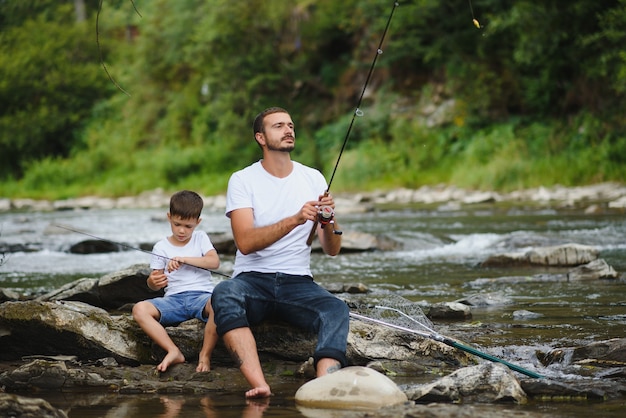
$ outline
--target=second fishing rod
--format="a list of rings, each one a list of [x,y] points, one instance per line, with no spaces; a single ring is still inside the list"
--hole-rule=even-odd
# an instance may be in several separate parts
[[[396,9],[399,5],[399,1],[394,1],[390,12],[382,35],[370,67],[365,81],[358,99],[349,125],[345,136],[337,159],[326,189],[323,195],[328,195],[341,158],[349,138],[357,116],[363,116],[363,112],[361,109],[361,104],[368,85],[372,77],[378,58],[383,52],[383,45]],[[322,206],[319,209],[317,218],[313,225],[307,241],[307,245],[311,245],[315,236],[318,224],[323,228],[327,225],[333,223],[334,211],[330,206]],[[341,234],[341,231],[333,229],[334,234]]]

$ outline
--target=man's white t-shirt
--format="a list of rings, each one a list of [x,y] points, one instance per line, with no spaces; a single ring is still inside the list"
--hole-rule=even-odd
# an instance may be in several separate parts
[[[268,173],[259,161],[232,174],[229,181],[226,202],[226,217],[235,209],[252,208],[254,212],[254,227],[261,227],[273,224],[298,212],[307,201],[315,201],[324,193],[327,187],[325,179],[319,171],[294,161],[292,171],[286,178],[278,178]],[[307,221],[273,244],[262,250],[245,255],[238,251],[236,255],[233,276],[246,271],[271,272],[279,272],[296,275],[311,275],[310,264],[310,256],[311,248],[306,242],[313,226],[312,221]]]
[[[172,245],[166,237],[155,244],[151,258],[150,267],[154,270],[166,269],[169,259],[176,257],[202,257],[209,251],[215,249],[206,232],[195,230],[190,240],[184,247]],[[165,289],[165,295],[169,295],[179,293],[186,291],[202,291],[213,292],[214,286],[212,276],[210,271],[183,264],[179,269],[171,272],[165,271],[168,280],[168,284]]]

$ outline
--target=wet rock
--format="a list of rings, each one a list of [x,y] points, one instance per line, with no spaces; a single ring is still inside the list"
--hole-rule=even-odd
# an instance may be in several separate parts
[[[454,320],[462,320],[469,319],[472,317],[470,305],[457,302],[442,302],[431,305],[427,316],[431,319]]]
[[[493,284],[516,284],[539,283],[567,282],[567,274],[536,274],[538,275],[526,276],[510,276],[491,278],[480,278],[471,281],[467,284],[473,287],[481,287]]]
[[[324,288],[330,292],[338,294],[338,293],[361,294],[365,294],[369,292],[369,288],[365,284],[361,283],[331,283],[327,284],[324,284]]]
[[[462,404],[451,404],[433,403],[426,405],[420,404],[408,403],[406,404],[380,408],[375,415],[376,418],[414,418],[418,417],[431,418],[499,418],[504,417],[527,418],[546,418],[546,413],[542,411],[535,412],[531,411],[524,411],[514,407],[507,408],[506,405],[495,408],[491,405],[485,404],[486,405],[476,404],[472,405],[464,403]],[[369,418],[371,415],[363,415],[362,418]]]
[[[610,266],[604,259],[597,259],[586,264],[575,268],[567,273],[567,277],[569,281],[597,280],[600,279],[617,279],[619,275],[612,266]]]
[[[103,240],[93,239],[89,239],[77,243],[70,246],[69,251],[70,253],[79,254],[87,254],[106,253],[123,251],[124,247],[119,244]]]
[[[407,397],[392,380],[377,371],[362,366],[351,366],[310,381],[301,386],[295,394],[296,403],[299,407],[312,408],[343,409],[377,409],[384,406],[389,406],[407,402]]]
[[[437,341],[414,334],[360,321],[351,321],[347,355],[352,364],[361,365],[367,364],[373,361],[386,361],[388,368],[402,368],[402,362],[408,361],[425,368],[433,368],[439,370],[448,369],[475,363],[475,359],[464,352]]]
[[[74,355],[81,361],[95,361],[109,356],[119,363],[128,365],[147,364],[156,364],[164,355],[163,351],[151,342],[128,314],[110,315],[104,310],[81,302],[65,301],[48,302],[27,301],[23,302],[7,302],[0,305],[0,343],[4,349],[0,351],[0,360],[14,360],[30,355]],[[410,334],[396,332],[383,327],[352,321],[348,342],[348,358],[352,364],[363,365],[372,360],[383,359],[394,361],[413,360],[424,366],[442,368],[454,364],[468,364],[469,360],[466,354],[456,351],[441,343]],[[316,342],[316,336],[284,323],[276,322],[265,322],[251,329],[257,338],[257,349],[262,357],[289,359],[295,361],[306,361],[314,350]],[[166,327],[168,333],[190,362],[197,357],[202,341],[204,325],[201,321],[192,320],[175,327]],[[220,340],[214,352],[214,361],[230,364],[230,359]]]
[[[122,270],[105,275],[98,279],[83,278],[65,285],[58,289],[38,297],[37,301],[57,301],[62,300],[83,302],[104,309],[119,309],[123,305],[164,295],[162,290],[154,292],[147,287],[146,282],[150,272],[149,264],[137,264]]]
[[[0,375],[0,384],[12,388],[13,391],[35,390],[55,391],[65,389],[74,389],[78,388],[85,389],[94,389],[109,390],[119,386],[105,380],[98,373],[90,373],[78,368],[68,368],[64,361],[53,361],[37,359],[14,370]]]
[[[542,314],[533,312],[526,310],[517,310],[512,313],[512,315],[513,319],[518,320],[524,320],[540,318],[540,317],[545,316]]]
[[[0,391],[0,416],[7,417],[34,418],[67,418],[67,414],[62,410],[55,408],[46,401],[42,399],[21,396],[13,394],[1,393]]]
[[[27,301],[25,302],[6,302],[0,305],[0,342],[3,348],[0,352],[0,359],[5,360],[18,359],[25,355],[46,354],[71,354],[83,359],[93,359],[112,356],[120,363],[129,364],[137,364],[142,361],[137,340],[124,324],[124,318],[120,317],[112,318],[105,310],[79,302],[47,302]]]
[[[8,301],[16,301],[20,299],[20,295],[16,292],[10,289],[2,288],[0,288],[0,303]]]
[[[575,364],[582,361],[589,365],[591,360],[598,367],[626,367],[626,338],[616,338],[608,340],[596,342],[584,346],[574,347],[567,347],[555,349],[541,355],[539,360],[546,366],[556,363],[569,364]]]
[[[501,293],[495,292],[489,293],[478,293],[470,295],[456,301],[455,302],[470,306],[479,307],[483,307],[502,306],[511,304],[512,300],[508,297]]]
[[[489,403],[500,402],[525,403],[527,397],[513,373],[504,365],[497,363],[485,363],[480,365],[460,369],[432,383],[412,387],[404,390],[409,399],[420,403],[437,402]]]
[[[626,209],[626,196],[623,196],[619,198],[612,201],[608,203],[608,207],[610,208],[617,209]]]
[[[599,379],[590,379],[586,380],[580,379],[561,379],[557,380],[556,379],[523,379],[520,383],[527,396],[536,400],[546,401],[553,400],[557,401],[576,400],[602,400],[623,398],[626,393],[626,385],[615,381]]]
[[[594,260],[596,260],[599,252],[597,248],[591,246],[576,244],[567,244],[565,245],[555,246],[549,247],[537,248],[528,252],[527,256],[530,263],[536,265],[561,266],[575,266],[588,263]]]
[[[566,244],[556,246],[540,247],[524,252],[507,253],[491,256],[481,263],[483,267],[527,265],[528,266],[536,265],[547,266],[576,266],[588,263],[597,259],[598,255],[598,249],[591,246],[576,244]]]

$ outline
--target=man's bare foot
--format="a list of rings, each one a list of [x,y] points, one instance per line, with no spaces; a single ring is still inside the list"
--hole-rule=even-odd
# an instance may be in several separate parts
[[[271,390],[269,386],[262,386],[264,387],[259,387],[251,389],[245,393],[246,397],[246,398],[250,399],[259,398],[264,398],[269,397],[272,395]]]
[[[270,402],[269,397],[262,398],[252,399],[248,398],[246,402],[246,407],[241,416],[243,418],[261,418],[266,410],[269,406]]]
[[[198,364],[196,368],[196,372],[206,372],[210,371],[210,362],[207,360],[199,360]]]
[[[161,363],[155,369],[160,372],[165,372],[169,366],[177,364],[184,363],[185,359],[184,355],[178,350],[177,352],[169,353],[165,356]]]

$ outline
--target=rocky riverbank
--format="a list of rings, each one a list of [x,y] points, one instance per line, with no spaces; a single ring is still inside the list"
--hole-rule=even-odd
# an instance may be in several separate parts
[[[243,393],[247,385],[220,343],[216,349],[210,373],[195,373],[195,363],[202,335],[200,322],[192,321],[167,329],[185,353],[188,362],[161,374],[153,369],[163,354],[140,330],[129,315],[133,302],[155,296],[146,289],[147,265],[138,265],[100,277],[81,279],[43,294],[22,294],[6,287],[0,289],[0,416],[64,416],[83,405],[115,405],[123,395],[126,400],[143,396],[185,395],[191,397],[219,393]],[[369,367],[403,382],[401,388],[411,403],[365,413],[361,416],[464,416],[468,415],[501,416],[503,409],[481,408],[482,403],[510,404],[512,414],[516,405],[536,401],[557,404],[583,402],[626,402],[626,338],[582,342],[557,349],[533,349],[525,366],[544,377],[535,379],[509,369],[496,362],[486,361],[434,339],[355,319],[351,323],[348,352],[351,364]],[[336,196],[338,207],[347,212],[375,211],[399,205],[427,205],[441,212],[471,205],[523,205],[533,207],[548,207],[590,213],[624,213],[626,190],[619,184],[603,184],[580,188],[552,188],[506,194],[475,192],[445,186]],[[586,281],[592,288],[594,281],[624,282],[624,276],[601,259],[593,246],[566,244],[495,255],[484,259],[482,267],[533,266],[533,273],[545,268],[545,274],[475,279],[471,284],[500,283],[509,284],[552,281],[569,282]],[[264,368],[271,386],[300,386],[312,377],[309,357],[316,339],[285,324],[269,322],[255,328]],[[481,340],[477,336],[499,333],[488,324],[470,325],[473,309],[514,303],[503,294],[485,293],[482,300],[474,298],[448,301],[424,308],[429,319],[437,322],[436,331],[457,342]],[[58,202],[39,202],[3,199],[0,205],[7,211],[67,211],[104,208],[166,208],[170,196],[160,190],[137,197],[116,199],[85,198]],[[326,285],[357,312],[372,302],[367,287],[357,282]],[[354,251],[384,250],[374,237],[357,236],[355,244],[372,243]],[[68,394],[61,410],[44,403],[52,394]],[[208,210],[223,210],[223,196],[206,198]],[[511,313],[516,318],[530,318],[535,313],[519,309]],[[232,240],[226,236],[222,245],[232,247]],[[350,247],[350,231],[345,231],[346,245]],[[231,255],[232,249],[219,252]]]
[[[171,368],[165,373],[155,373],[154,367],[164,353],[150,341],[131,318],[130,310],[134,302],[155,296],[144,284],[149,272],[147,265],[138,265],[97,279],[82,279],[31,300],[6,301],[0,304],[0,393],[0,412],[22,408],[48,408],[45,404],[32,405],[31,397],[37,393],[89,391],[95,393],[114,393],[126,395],[187,393],[194,394],[241,391],[248,386],[234,366],[220,343],[213,354],[211,373],[196,373],[194,364],[202,339],[202,324],[192,320],[167,330],[181,348],[188,362]],[[471,351],[463,350],[428,335],[408,333],[384,324],[359,320],[357,316],[351,323],[347,356],[352,365],[365,366],[392,376],[413,377],[414,383],[402,387],[411,404],[381,412],[379,416],[410,416],[419,406],[433,402],[476,403],[525,403],[529,399],[587,400],[600,401],[623,399],[626,395],[626,339],[616,339],[534,353],[540,371],[517,374],[497,361],[483,362]],[[282,323],[268,322],[254,328],[259,351],[270,383],[275,384],[290,378],[298,386],[313,376],[309,355],[314,349],[315,337]],[[487,300],[450,301],[447,311],[438,306],[432,308],[427,316],[447,319],[437,327],[445,338],[461,345],[476,332],[490,332],[483,327],[479,330],[462,326],[462,321],[471,316],[471,307],[506,303],[491,297]],[[349,286],[335,291],[357,312],[366,312],[371,305],[360,300],[368,290],[362,286]],[[540,372],[554,365],[566,371],[570,378],[549,378]],[[577,247],[575,252],[584,260],[594,254]],[[466,315],[457,315],[456,305],[466,306]],[[441,407],[441,414],[431,416],[448,416],[449,410]],[[57,411],[42,416],[64,416]],[[402,309],[409,311],[412,305],[409,301]],[[603,379],[587,379],[600,373]]]
[[[374,205],[411,204],[440,205],[442,209],[451,209],[460,205],[492,203],[530,203],[540,206],[554,206],[562,208],[583,208],[590,212],[606,210],[626,210],[626,185],[615,183],[602,183],[593,185],[574,187],[555,186],[551,187],[541,187],[504,193],[489,191],[468,190],[446,185],[424,186],[417,189],[399,189],[358,193],[354,194],[336,193],[337,212],[371,211]],[[104,198],[91,196],[55,201],[18,198],[19,199],[0,198],[0,212],[13,211],[52,211],[56,210],[134,208],[160,208],[168,206],[170,195],[161,189],[157,189],[134,196],[115,198]],[[205,196],[205,205],[207,209],[223,210],[225,206],[225,195]]]

